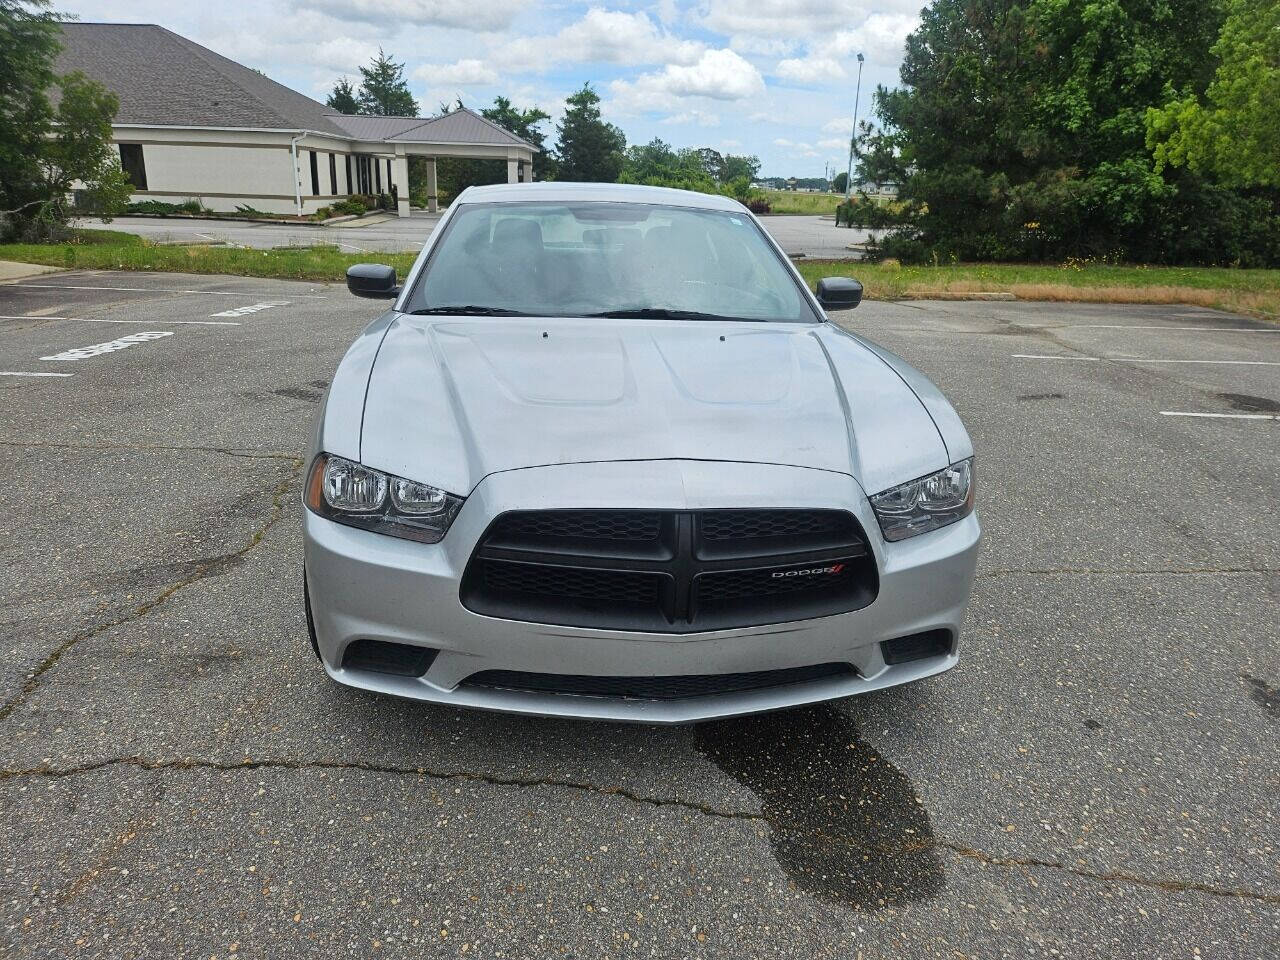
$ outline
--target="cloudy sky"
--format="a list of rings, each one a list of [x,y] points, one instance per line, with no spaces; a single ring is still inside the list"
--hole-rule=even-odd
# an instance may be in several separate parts
[[[712,146],[724,152],[754,153],[762,159],[764,175],[822,176],[825,163],[840,171],[845,168],[858,51],[865,53],[861,116],[865,116],[876,83],[895,84],[904,37],[916,25],[922,0],[722,0],[581,3],[540,0],[228,0],[181,4],[170,0],[60,0],[54,7],[88,21],[149,22],[163,25],[322,101],[340,75],[354,76],[380,47],[405,64],[410,86],[424,112],[434,115],[440,102],[458,99],[477,109],[503,94],[521,106],[538,105],[558,118],[565,95],[589,80],[602,96],[605,117],[621,126],[632,143],[658,136],[678,146]]]

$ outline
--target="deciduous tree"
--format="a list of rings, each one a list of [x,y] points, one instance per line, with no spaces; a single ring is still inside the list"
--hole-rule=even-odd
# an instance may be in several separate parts
[[[1212,53],[1217,62],[1216,72],[1203,97],[1190,90],[1160,108],[1151,107],[1146,115],[1148,145],[1153,149],[1157,165],[1184,166],[1213,176],[1226,185],[1280,187],[1280,4],[1274,0],[1231,0],[1229,11]]]
[[[68,219],[73,185],[78,184],[84,205],[108,217],[124,209],[131,189],[120,168],[118,152],[112,142],[112,121],[119,106],[116,97],[99,84],[76,72],[60,78],[54,75],[54,61],[58,48],[58,26],[43,2],[27,3],[0,0],[0,170],[0,233],[15,233],[46,239],[62,232]]]

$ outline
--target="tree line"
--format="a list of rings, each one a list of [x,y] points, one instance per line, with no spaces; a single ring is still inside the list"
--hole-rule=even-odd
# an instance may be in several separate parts
[[[539,107],[519,110],[506,98],[498,95],[493,104],[478,113],[539,148],[534,161],[534,179],[582,182],[625,182],[730,194],[748,202],[757,199],[751,185],[760,171],[758,157],[723,154],[711,148],[674,148],[657,137],[645,145],[628,145],[622,129],[602,119],[599,96],[589,83],[567,97],[554,143],[549,143],[541,125],[551,116]],[[368,66],[359,68],[360,77],[358,87],[345,77],[337,81],[326,103],[341,113],[392,116],[418,116],[419,107],[404,78],[404,66],[381,50]],[[444,197],[451,198],[470,185],[506,181],[506,161],[437,158],[438,189]],[[426,190],[420,168],[424,158],[410,158],[411,188],[416,195]],[[447,113],[462,107],[461,101],[439,105],[438,113]]]
[[[936,0],[922,12],[922,24],[907,40],[899,87],[875,91],[874,123],[862,124],[857,141],[861,180],[899,182],[903,222],[884,240],[883,252],[914,261],[1107,259],[1127,262],[1280,266],[1280,4],[1273,0],[1138,0],[1067,3],[1060,0]]]

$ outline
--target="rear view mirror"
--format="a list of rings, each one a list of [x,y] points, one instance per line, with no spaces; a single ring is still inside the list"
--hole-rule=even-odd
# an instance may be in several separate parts
[[[855,279],[846,277],[828,277],[820,280],[817,286],[817,297],[821,305],[827,310],[840,310],[857,308],[863,296],[863,285]]]
[[[396,273],[393,267],[379,264],[357,264],[348,268],[346,275],[349,292],[359,297],[378,299],[392,299],[398,296],[400,289],[396,282]]]

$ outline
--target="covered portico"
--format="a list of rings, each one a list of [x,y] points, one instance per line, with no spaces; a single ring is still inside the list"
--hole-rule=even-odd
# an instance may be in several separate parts
[[[443,157],[486,160],[507,160],[507,183],[530,182],[533,178],[533,159],[537,149],[531,144],[469,109],[460,108],[436,118],[378,117],[343,115],[331,117],[332,122],[344,128],[353,138],[353,152],[389,160],[391,179],[398,197],[397,212],[402,218],[410,215],[409,184],[409,156],[426,157],[427,210],[433,213],[438,210],[437,159]]]

